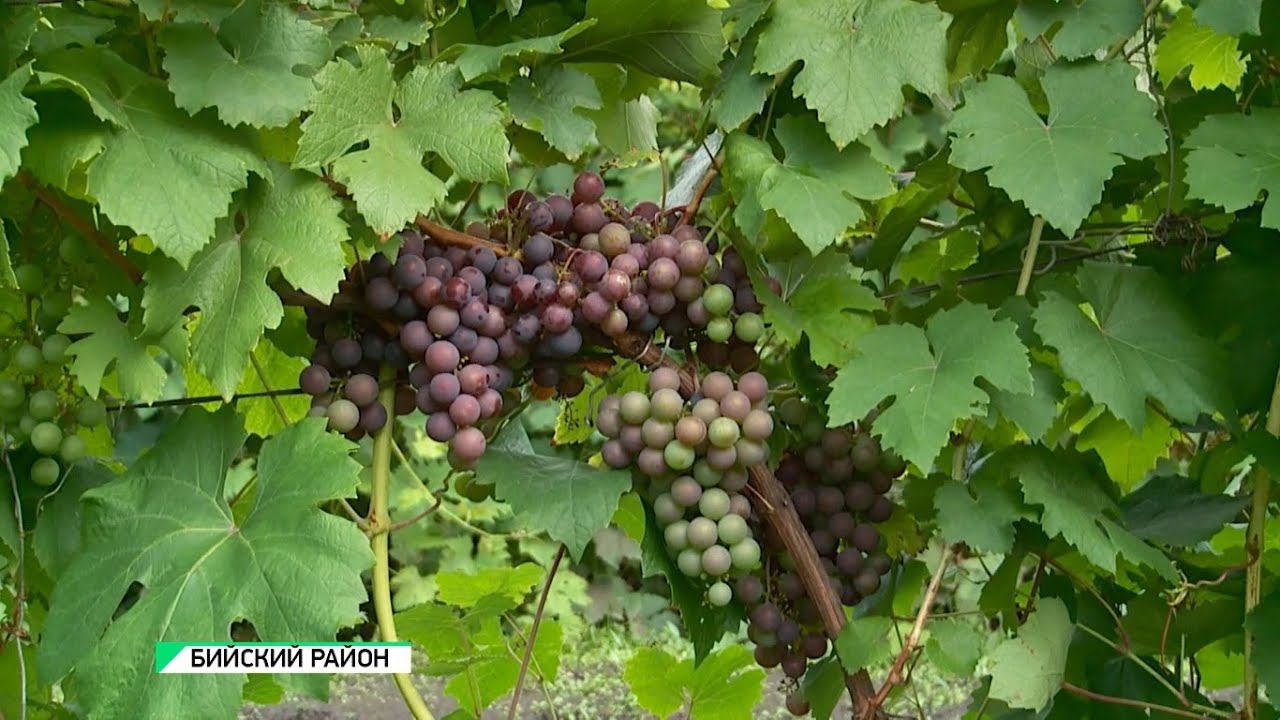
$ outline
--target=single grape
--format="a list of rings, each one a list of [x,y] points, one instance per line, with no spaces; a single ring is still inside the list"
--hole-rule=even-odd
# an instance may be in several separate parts
[[[61,334],[54,334],[45,338],[41,348],[42,355],[45,361],[54,365],[61,365],[65,360],[67,351],[71,344],[70,339]]]
[[[459,394],[449,406],[449,416],[456,426],[462,427],[474,425],[480,418],[481,413],[480,404],[476,397],[466,394]]]
[[[611,222],[603,226],[598,233],[601,251],[606,257],[613,258],[621,255],[627,251],[631,243],[631,233],[625,226],[615,222]]]
[[[732,308],[734,299],[733,292],[727,285],[717,283],[706,288],[703,293],[702,298],[704,306],[709,314],[716,318],[723,318],[727,316]]]
[[[730,498],[725,491],[716,487],[706,489],[702,494],[698,502],[699,512],[706,518],[717,521],[727,516],[730,510]]]
[[[666,463],[670,468],[679,471],[683,471],[691,467],[696,457],[694,449],[684,444],[677,440],[673,440],[663,449],[663,457]]]
[[[718,417],[709,424],[707,432],[707,438],[711,445],[718,448],[728,448],[733,447],[740,437],[740,430],[738,424],[728,417]]]
[[[720,545],[716,544],[705,549],[702,554],[701,561],[703,570],[709,575],[718,577],[728,573],[732,566],[732,558],[728,549]]]
[[[554,223],[555,219],[551,209],[545,202],[538,201],[534,201],[529,203],[524,207],[523,214],[527,226],[530,230],[537,231],[541,231],[549,229]]]
[[[739,577],[735,584],[735,594],[738,599],[745,604],[752,605],[759,601],[764,596],[764,589],[763,585],[759,579],[751,575],[744,575]]]
[[[870,472],[876,469],[880,462],[881,456],[879,443],[872,437],[864,433],[859,433],[855,438],[850,454],[856,469],[860,472]]]
[[[769,633],[775,633],[782,621],[782,615],[776,606],[771,603],[765,603],[756,607],[750,614],[749,618],[751,623],[757,626],[762,630]]]
[[[663,525],[668,525],[682,518],[684,510],[668,493],[664,493],[655,498],[653,505],[655,516],[659,523]],[[694,544],[694,539],[691,534],[689,543]]]
[[[799,689],[786,695],[785,706],[788,712],[797,717],[809,714],[811,707],[810,703],[803,695]]]
[[[688,539],[687,534],[689,523],[683,520],[678,520],[664,528],[664,540],[668,549],[673,552],[678,552],[688,547]]]
[[[687,536],[690,547],[699,550],[704,550],[714,545],[718,538],[718,530],[715,522],[705,517],[698,517],[690,521]],[[657,505],[655,500],[655,514]]]
[[[60,428],[54,423],[46,421],[38,423],[32,430],[30,441],[33,448],[40,453],[46,455],[51,455],[57,452],[63,439],[63,434]]]
[[[19,288],[28,295],[39,295],[45,289],[45,278],[43,270],[39,266],[32,264],[23,264],[14,269],[14,274]]]
[[[706,488],[713,487],[719,484],[722,478],[722,473],[714,468],[704,459],[698,459],[693,466],[693,477],[702,487]]]
[[[28,412],[35,420],[50,420],[57,414],[59,407],[59,401],[57,395],[52,391],[45,389],[33,393],[28,401]]]
[[[753,657],[759,666],[766,669],[771,669],[778,666],[784,657],[785,650],[779,646],[762,645],[757,641],[757,645],[753,653]],[[748,629],[750,634],[751,628]]]
[[[604,182],[599,174],[589,171],[584,171],[576,177],[573,184],[572,196],[574,204],[593,203],[602,198],[604,191]]]
[[[694,403],[692,410],[692,415],[703,421],[703,423],[709,426],[714,420],[720,417],[719,403],[715,400],[709,397],[705,397]]]
[[[683,574],[689,577],[697,577],[701,575],[702,571],[702,553],[692,548],[688,548],[680,552],[677,556],[677,566]]]
[[[632,425],[639,425],[650,416],[651,408],[650,398],[640,391],[631,391],[622,396],[619,406],[619,411],[622,421]]]
[[[627,467],[631,461],[631,456],[618,440],[612,439],[603,444],[601,448],[601,456],[604,462],[610,467],[616,469],[622,469]]]
[[[698,417],[690,415],[679,419],[675,426],[675,436],[682,443],[693,448],[705,440],[707,432],[706,424]]]
[[[358,428],[368,433],[375,433],[382,429],[385,425],[388,419],[388,414],[385,407],[380,403],[375,402],[365,406],[360,409],[360,415],[358,423]]]
[[[432,377],[428,385],[428,391],[431,399],[441,407],[448,407],[460,393],[460,383],[456,375],[452,373],[441,373]]]
[[[722,607],[728,605],[732,600],[733,596],[733,592],[729,585],[721,581],[717,581],[707,590],[707,599],[710,604],[717,607]]]
[[[761,555],[761,548],[755,539],[748,537],[731,546],[730,551],[733,567],[740,570],[751,570],[759,566]],[[725,517],[738,517],[736,514]]]
[[[58,450],[58,455],[63,462],[69,465],[77,462],[86,456],[87,452],[87,447],[85,442],[79,435],[73,434],[68,434],[62,441]]]
[[[828,528],[833,534],[842,539],[848,540],[852,540],[857,526],[857,522],[851,514],[847,512],[838,512],[828,518]]]
[[[33,373],[37,371],[43,362],[43,355],[38,347],[33,345],[24,343],[15,350],[13,358],[13,363],[16,369],[22,373]]]
[[[360,373],[352,376],[347,380],[343,390],[344,396],[358,406],[365,406],[377,401],[379,389],[377,380],[369,374]]]
[[[456,432],[456,427],[447,412],[434,412],[429,415],[426,425],[426,431],[429,437],[438,442],[446,442],[452,439]]]
[[[650,399],[650,414],[655,418],[664,422],[671,423],[679,419],[684,407],[684,400],[676,389],[662,388],[653,393]]]
[[[769,413],[763,410],[751,410],[742,423],[742,433],[744,437],[759,442],[766,440],[773,433],[773,420]]]
[[[752,408],[751,402],[744,393],[734,390],[725,394],[720,400],[720,410],[722,415],[740,423],[746,419]]]
[[[447,373],[453,371],[458,365],[461,359],[459,348],[453,343],[447,340],[439,340],[432,343],[426,350],[424,357],[424,364],[434,373]]]
[[[475,462],[483,455],[487,442],[484,435],[479,429],[472,427],[468,427],[457,430],[452,442],[452,450],[466,462]]]
[[[732,337],[733,331],[733,322],[727,318],[713,318],[707,322],[705,331],[708,339],[717,343],[723,343],[728,341]]]
[[[348,399],[335,399],[328,407],[326,413],[329,428],[342,433],[350,431],[356,427],[359,422],[360,416],[359,408]]]
[[[334,361],[339,368],[352,368],[359,364],[363,356],[363,352],[360,344],[355,340],[348,338],[342,338],[333,343],[330,351]]]
[[[22,405],[26,397],[25,387],[18,381],[11,378],[4,378],[0,380],[0,408],[11,410],[18,408]]]
[[[887,521],[891,517],[893,510],[893,503],[883,496],[879,496],[874,501],[872,505],[867,512],[867,516],[870,521],[878,523]]]
[[[745,466],[761,464],[767,459],[767,447],[761,443],[745,438],[741,438],[735,443],[734,447],[737,457],[737,462]]]
[[[711,447],[706,451],[706,457],[709,465],[713,468],[722,471],[730,470],[738,461],[737,453],[734,447],[725,448]]]
[[[804,674],[807,667],[807,661],[805,657],[801,655],[788,655],[782,661],[781,665],[783,672],[788,678],[797,679],[801,678]]]
[[[855,576],[861,571],[864,563],[863,555],[856,548],[846,548],[837,555],[836,560],[836,567],[842,573],[850,577]]]
[[[718,520],[718,536],[721,541],[730,546],[735,545],[750,536],[750,530],[745,519],[735,514],[730,513],[725,515]]]
[[[744,342],[753,344],[758,341],[763,334],[764,330],[764,322],[760,315],[748,312],[739,316],[734,323],[734,335],[740,340]]]
[[[675,436],[673,424],[663,422],[654,418],[648,418],[642,425],[641,430],[646,447],[662,450]]]
[[[880,578],[873,568],[865,568],[855,576],[853,583],[857,592],[864,596],[868,596],[874,593],[879,589],[880,583]]]
[[[31,467],[30,476],[32,481],[37,485],[43,487],[48,487],[54,485],[57,481],[60,475],[61,470],[56,460],[48,457],[43,457],[35,461]]]

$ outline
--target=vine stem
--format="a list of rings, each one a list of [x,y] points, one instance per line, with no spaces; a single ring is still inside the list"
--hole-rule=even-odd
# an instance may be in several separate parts
[[[1192,718],[1196,720],[1203,720],[1203,715],[1194,712],[1134,699],[1117,697],[1099,694],[1065,681],[1061,685],[1062,689],[1086,699],[1107,704],[1119,705],[1145,709],[1152,711],[1180,717]]]
[[[372,575],[372,588],[375,617],[382,641],[393,642],[398,640],[391,599],[389,572],[389,539],[391,526],[389,510],[391,444],[394,427],[394,383],[384,377],[379,399],[387,411],[388,420],[375,436],[373,452],[371,503],[369,522],[374,563]],[[395,673],[394,680],[414,720],[435,720],[417,688],[413,685],[411,673]]]
[[[525,643],[525,647],[516,683],[508,710],[507,720],[514,720],[519,703],[524,681],[530,664],[537,635],[551,587],[566,550],[565,544],[561,543],[558,548],[542,589],[530,630]]]
[[[489,532],[470,523],[442,505],[443,493],[437,497],[427,488],[427,484],[416,472],[394,438],[391,439],[391,451],[396,455],[397,459],[414,480],[418,482],[426,493],[428,501],[439,507],[439,514],[468,532],[481,537],[498,537],[498,534]]]
[[[1245,613],[1247,617],[1260,602],[1262,582],[1262,557],[1265,540],[1265,524],[1268,510],[1271,479],[1268,470],[1260,466],[1255,469],[1250,516],[1246,532],[1246,560],[1253,560],[1246,570]],[[1248,720],[1254,720],[1257,716],[1258,694],[1258,679],[1253,660],[1256,638],[1254,632],[1246,625],[1244,647],[1244,717]],[[1267,415],[1265,430],[1274,437],[1280,437],[1280,373],[1278,373]]]
[[[1020,273],[1015,292],[1016,296],[1025,296],[1033,273],[1041,237],[1045,223],[1043,216],[1037,215],[1033,221],[1027,246],[1024,255]]]
[[[944,545],[938,565],[927,587],[925,594],[910,631],[884,682],[873,698],[870,707],[873,712],[883,705],[892,689],[903,681],[903,670],[908,659],[918,645],[940,587],[941,581],[953,555],[952,547]]]
[[[23,170],[18,175],[19,180],[34,193],[38,199],[71,225],[96,246],[136,285],[142,280],[143,274],[135,264],[122,254],[117,246],[103,235],[96,228],[63,202],[56,194],[49,191],[27,172]]]

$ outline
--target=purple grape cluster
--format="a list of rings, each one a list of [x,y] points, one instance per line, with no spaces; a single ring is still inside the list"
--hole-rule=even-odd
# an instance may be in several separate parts
[[[734,248],[726,248],[718,260],[714,259],[714,272],[709,272],[710,282],[699,302],[689,308],[689,318],[703,336],[697,347],[699,359],[711,367],[728,367],[739,373],[747,372],[756,368],[760,362],[754,346],[764,332],[763,310],[748,275],[745,262]],[[781,287],[777,280],[766,276],[765,281],[776,295],[781,295]]]

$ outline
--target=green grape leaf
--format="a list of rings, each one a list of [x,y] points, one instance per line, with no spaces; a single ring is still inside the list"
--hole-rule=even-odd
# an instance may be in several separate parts
[[[113,125],[101,152],[89,167],[87,189],[110,220],[149,236],[162,251],[185,266],[214,234],[216,220],[226,215],[233,193],[245,187],[250,172],[262,175],[268,172],[246,138],[205,116],[193,118],[177,108],[162,82],[150,77],[104,48],[62,51],[43,58],[37,75],[45,85],[66,86],[86,100],[97,116]]]
[[[1064,603],[1059,598],[1045,597],[1037,605],[1036,609],[1019,629],[1017,636],[1004,640],[991,655],[990,671],[992,678],[989,696],[1004,701],[1011,707],[1038,710],[1044,707],[1057,692],[1064,675],[1069,645],[1075,628]]]
[[[762,110],[772,84],[772,79],[765,75],[758,75],[753,72],[757,39],[753,36],[744,41],[736,54],[726,58],[721,64],[719,80],[714,91],[715,104],[712,108],[712,117],[718,127],[727,132],[736,129]]]
[[[445,64],[418,66],[396,85],[387,54],[370,46],[357,47],[358,66],[340,58],[329,63],[316,75],[316,89],[309,102],[310,115],[303,123],[294,166],[308,168],[332,163],[335,177],[348,186],[361,213],[377,232],[390,233],[402,228],[419,214],[428,212],[445,197],[444,183],[423,166],[424,153],[431,152],[443,158],[464,179],[506,182],[506,140],[496,98],[485,90],[461,90],[461,79],[455,67]],[[365,143],[367,147],[347,153],[351,147]]]
[[[1234,213],[1257,202],[1261,193],[1267,192],[1267,199],[1262,212],[1262,225],[1272,228],[1280,228],[1280,108],[1255,108],[1251,114],[1214,115],[1207,118],[1190,133],[1183,145],[1190,151],[1186,157],[1188,194]]]
[[[1031,440],[1041,440],[1049,430],[1057,414],[1058,403],[1064,396],[1061,379],[1054,370],[1039,362],[1033,361],[1031,365],[1033,388],[1032,393],[1014,393],[991,387],[986,388],[992,399],[992,407],[1018,426]]]
[[[1170,85],[1185,68],[1190,67],[1189,81],[1194,90],[1212,89],[1220,85],[1233,89],[1238,88],[1246,68],[1246,60],[1240,51],[1238,37],[1220,33],[1209,27],[1197,24],[1190,8],[1184,8],[1170,25],[1156,49],[1155,69],[1166,86]]]
[[[819,365],[840,366],[855,354],[859,338],[874,325],[870,314],[882,308],[883,304],[871,289],[858,281],[851,266],[841,251],[829,250],[813,258],[804,258],[788,265],[785,272],[778,275],[784,282],[782,298],[763,283],[756,283],[757,296],[763,307],[766,321],[781,340],[793,347],[800,343],[802,335],[808,337],[811,357]]]
[[[43,96],[37,108],[43,112],[42,120],[28,131],[28,145],[23,151],[22,166],[47,185],[68,189],[73,174],[83,175],[84,167],[102,152],[111,135],[109,126],[97,119],[86,105],[73,95],[60,93]]]
[[[837,654],[843,667],[850,673],[869,667],[892,656],[893,650],[889,640],[895,623],[890,617],[869,615],[852,619],[846,623],[835,643]]]
[[[138,0],[137,5],[146,18],[153,21],[172,20],[179,22],[204,23],[216,25],[224,18],[231,14],[240,3],[236,0]]]
[[[20,153],[27,144],[27,130],[39,120],[35,103],[22,95],[23,90],[32,76],[31,65],[26,65],[12,72],[7,78],[0,80],[0,185],[16,173],[20,165]]]
[[[1056,29],[1052,36],[1051,47],[1058,56],[1070,59],[1081,58],[1131,37],[1140,27],[1143,16],[1142,4],[1102,0],[1033,0],[1020,3],[1015,18],[1025,35],[1033,37]]]
[[[474,717],[479,717],[486,707],[509,692],[514,687],[518,677],[520,662],[510,655],[505,654],[468,663],[464,671],[451,678],[445,686],[445,693],[457,701],[459,705],[470,710]]]
[[[972,480],[967,490],[963,483],[950,481],[938,488],[933,499],[937,515],[936,519],[940,535],[950,542],[963,542],[978,551],[1005,554],[1012,550],[1014,539],[1014,524],[1018,519],[1030,517],[1016,493],[997,483],[989,481],[992,476],[980,472]]]
[[[599,110],[602,106],[602,98],[593,78],[583,71],[563,65],[539,68],[530,77],[514,80],[509,91],[509,104],[512,115],[519,124],[542,135],[550,145],[570,158],[575,158],[596,140],[594,124],[583,110]]]
[[[145,325],[152,331],[171,326],[187,306],[201,308],[200,321],[192,335],[193,356],[196,366],[225,398],[233,396],[249,363],[248,355],[266,328],[276,328],[283,317],[283,305],[267,282],[267,274],[277,267],[287,281],[315,297],[331,297],[346,267],[342,244],[346,238],[346,227],[340,217],[341,205],[317,177],[272,165],[272,181],[255,180],[241,212],[243,225],[239,231],[228,222],[222,223],[217,241],[200,252],[185,270],[173,262],[153,264],[146,274],[147,286],[143,300]]]
[[[0,4],[0,67],[8,69],[27,49],[40,21],[40,16],[37,6],[33,4]]]
[[[1233,521],[1250,500],[1246,497],[1205,493],[1196,479],[1183,476],[1158,476],[1152,478],[1136,491],[1125,497],[1122,504],[1126,526],[1137,536],[1152,542],[1186,546],[1209,540],[1227,524]]]
[[[59,326],[59,331],[71,335],[84,335],[69,347],[67,354],[73,359],[69,369],[89,396],[97,398],[108,367],[114,366],[119,379],[120,389],[125,397],[146,402],[158,399],[165,385],[167,372],[157,359],[149,352],[148,344],[132,331],[128,325],[119,319],[116,309],[104,299],[92,298],[85,304],[74,305]]]
[[[1045,71],[1041,84],[1049,104],[1048,119],[1042,119],[1032,106],[1021,86],[1011,77],[994,75],[968,89],[965,105],[954,116],[947,130],[954,136],[950,162],[970,172],[986,169],[988,180],[1067,235],[1072,235],[1102,196],[1103,187],[1124,156],[1137,159],[1161,152],[1165,146],[1164,132],[1154,116],[1155,101],[1134,87],[1137,69],[1118,59],[1107,63],[1072,66],[1053,65]]]
[[[657,128],[660,112],[648,95],[637,94],[637,89],[632,85],[635,80],[621,66],[608,65],[589,68],[601,97],[601,108],[586,113],[595,125],[596,136],[601,146],[619,157],[621,163],[628,163],[652,156],[658,147]]]
[[[36,55],[44,55],[72,45],[90,46],[101,36],[116,27],[114,20],[86,14],[74,8],[57,5],[48,5],[41,8],[41,17],[31,41],[31,46]]]
[[[1057,349],[1064,374],[1136,431],[1141,431],[1147,417],[1146,399],[1156,399],[1173,418],[1193,423],[1199,414],[1230,410],[1230,396],[1219,370],[1224,362],[1214,344],[1201,337],[1178,296],[1154,270],[1111,263],[1085,262],[1075,275],[1081,293],[1092,309],[1088,314],[1058,292],[1047,292],[1034,312],[1035,330],[1047,344]]]
[[[473,608],[486,598],[497,596],[505,598],[511,608],[518,606],[546,574],[536,563],[526,562],[514,567],[485,568],[473,572],[453,571],[442,571],[436,574],[439,600],[463,608]]]
[[[1275,638],[1280,631],[1280,591],[1273,591],[1250,612],[1245,624],[1247,629],[1253,632],[1256,638]],[[1253,660],[1260,681],[1267,689],[1270,695],[1274,695],[1276,689],[1280,689],[1280,647],[1275,642],[1265,641],[1255,642]]]
[[[149,663],[137,661],[150,655],[157,640],[229,640],[232,623],[245,618],[264,641],[311,641],[333,637],[338,629],[357,620],[366,594],[360,574],[372,561],[366,538],[352,523],[316,509],[316,504],[355,493],[360,466],[349,456],[355,445],[325,430],[324,421],[311,418],[264,442],[257,462],[258,486],[255,506],[241,522],[235,522],[223,494],[226,472],[246,438],[230,408],[214,414],[190,407],[121,478],[85,493],[85,537],[90,539],[58,580],[36,661],[42,675],[55,680],[74,670],[78,698],[102,717],[179,717],[196,707],[215,715],[231,715],[240,704],[244,675],[181,675],[157,684]],[[325,688],[328,679],[320,676],[309,682],[282,675],[291,687]],[[135,581],[146,588],[132,605],[120,611],[121,600]]]
[[[508,502],[517,516],[530,528],[547,532],[552,539],[564,543],[573,558],[581,558],[584,550],[597,531],[607,526],[617,509],[620,496],[631,487],[630,475],[627,471],[600,470],[568,457],[540,454],[534,450],[521,422],[509,423],[489,445],[476,467],[479,480],[494,485],[499,498]]]
[[[32,544],[41,569],[53,579],[57,579],[73,560],[82,547],[81,527],[84,508],[81,499],[84,493],[115,479],[115,475],[102,464],[83,462],[71,467],[57,492],[43,504],[39,521],[35,526]]]
[[[794,79],[794,92],[805,98],[807,105],[816,111],[836,145],[843,146],[900,114],[903,108],[903,86],[910,86],[923,93],[944,95],[947,87],[946,33],[950,18],[935,6],[903,0],[795,0],[775,5],[769,25],[764,29],[756,55],[755,72],[774,74],[785,70],[796,62],[804,63]]]
[[[983,652],[984,634],[972,623],[963,618],[943,618],[930,623],[928,627],[929,637],[924,649],[930,661],[947,673],[960,677],[967,678],[972,675]]]
[[[468,82],[492,74],[502,74],[508,65],[532,65],[539,59],[560,54],[564,43],[581,34],[596,23],[596,18],[589,18],[574,24],[555,34],[536,37],[526,37],[498,45],[464,44],[453,45],[440,54],[439,58],[454,61],[464,80]]]
[[[667,718],[683,707],[685,700],[685,691],[692,673],[692,663],[687,660],[679,661],[661,648],[641,648],[635,652],[627,662],[622,676],[640,707],[661,718]]]
[[[1009,45],[1007,26],[1015,11],[1017,4],[1015,0],[940,0],[938,6],[952,17],[947,33],[948,48],[946,65],[950,70],[950,77],[953,82],[971,76],[980,75],[998,61]]]
[[[837,658],[829,656],[811,664],[801,680],[801,690],[805,698],[810,704],[810,714],[818,720],[829,720],[835,708],[846,691],[845,675]]]
[[[991,471],[1000,477],[1014,477],[1020,483],[1026,503],[1043,507],[1040,523],[1045,533],[1051,537],[1060,535],[1094,565],[1113,574],[1117,572],[1117,557],[1152,568],[1168,581],[1176,581],[1177,574],[1172,564],[1164,554],[1142,541],[1115,519],[1120,513],[1089,469],[1079,461],[1078,456],[1064,452],[1053,452],[1041,446],[1013,446],[989,462],[996,462]]]
[[[659,648],[641,648],[629,660],[622,676],[641,707],[660,717],[667,717],[689,702],[688,717],[692,720],[749,720],[756,704],[761,698],[765,672],[753,666],[754,662],[750,652],[742,645],[729,645],[708,656],[695,669],[691,660],[678,660]]]
[[[1164,417],[1149,409],[1140,434],[1106,411],[1088,424],[1079,434],[1076,446],[1081,451],[1095,450],[1107,469],[1108,474],[1126,493],[1136,487],[1156,465],[1158,460],[1168,456],[1172,443],[1180,437],[1181,433],[1170,425]]]
[[[291,6],[269,0],[249,0],[228,16],[217,30],[201,24],[172,24],[164,26],[157,38],[165,51],[164,65],[177,105],[193,114],[205,108],[215,107],[220,118],[229,125],[247,124],[259,127],[278,127],[288,124],[306,105],[313,86],[310,78],[302,73],[316,70],[329,59],[330,44],[323,27],[302,19]]]
[[[3,222],[0,220],[0,289],[15,289],[17,286],[17,281],[13,269],[9,245],[5,231]]]
[[[725,47],[719,12],[704,2],[689,2],[681,0],[587,0],[586,17],[596,21],[595,25],[567,43],[565,59],[611,62],[634,66],[651,75],[695,83],[701,83],[714,74]]]
[[[1232,35],[1251,34],[1256,35],[1260,34],[1260,19],[1262,7],[1262,0],[1201,0],[1195,11],[1195,19],[1221,33]]]
[[[956,228],[925,239],[915,244],[900,258],[897,269],[900,279],[905,282],[931,283],[939,281],[945,274],[970,267],[979,256],[980,234],[969,228]]]
[[[1010,320],[997,320],[993,312],[976,304],[964,303],[932,316],[924,329],[904,324],[882,325],[859,339],[858,355],[840,369],[828,398],[830,426],[835,427],[858,420],[890,396],[894,402],[879,415],[873,428],[887,447],[924,470],[930,467],[956,421],[982,411],[989,396],[974,383],[981,376],[993,386],[1016,392],[1029,392],[1032,388],[1027,351],[1017,336],[1016,325]]]
[[[306,360],[283,353],[273,342],[263,337],[252,350],[253,361],[262,369],[262,377],[255,367],[246,368],[234,392],[238,395],[295,388],[301,370],[309,364]],[[305,417],[311,403],[307,396],[295,395],[291,396],[240,398],[235,401],[235,409],[243,416],[246,431],[264,438],[271,436]],[[202,374],[194,362],[184,368],[187,396],[221,395],[222,391]],[[217,404],[210,403],[206,407],[213,410]],[[280,417],[283,409],[284,419]]]

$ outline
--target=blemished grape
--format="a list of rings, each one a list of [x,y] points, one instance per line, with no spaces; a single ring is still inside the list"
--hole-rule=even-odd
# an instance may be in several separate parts
[[[345,433],[355,428],[360,420],[360,412],[358,406],[346,399],[335,399],[328,407],[326,411],[329,427],[334,430]]]
[[[43,457],[36,460],[31,467],[30,475],[32,482],[41,487],[48,487],[54,485],[57,481],[60,475],[61,470],[56,460],[48,457]]]

